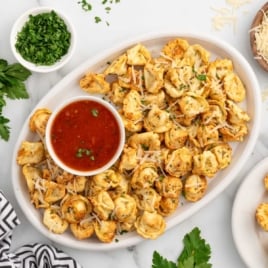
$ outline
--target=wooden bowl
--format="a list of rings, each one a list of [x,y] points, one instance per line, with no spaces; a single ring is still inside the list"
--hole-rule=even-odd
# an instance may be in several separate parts
[[[267,10],[268,12],[268,1],[267,3],[262,6],[262,7],[256,14],[251,25],[250,38],[250,43],[253,55],[256,60],[262,68],[266,71],[268,71],[268,63],[263,57],[258,54],[257,47],[255,40],[255,32],[254,28],[261,24],[263,20],[264,14]]]

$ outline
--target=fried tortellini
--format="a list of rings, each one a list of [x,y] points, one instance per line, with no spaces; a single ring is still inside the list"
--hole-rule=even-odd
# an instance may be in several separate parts
[[[135,223],[136,230],[138,234],[145,238],[155,239],[165,231],[166,224],[164,219],[162,215],[161,215],[156,212],[152,212],[144,211],[144,213],[140,216],[138,218]]]
[[[257,206],[255,210],[255,219],[257,223],[261,230],[268,232],[268,202],[265,200],[261,200],[259,204]],[[262,181],[263,189],[265,193],[266,194],[267,194],[268,186],[268,174],[265,174]]]
[[[147,239],[156,239],[165,231],[166,225],[165,218],[177,211],[184,202],[197,202],[204,197],[209,188],[209,182],[222,170],[228,167],[232,160],[233,149],[232,142],[242,142],[248,132],[248,124],[251,118],[242,105],[246,97],[246,89],[243,82],[235,71],[231,60],[226,58],[210,59],[210,52],[199,44],[190,44],[186,39],[174,38],[161,47],[158,55],[140,43],[128,48],[106,66],[102,66],[102,72],[89,71],[80,78],[79,85],[84,93],[97,94],[115,105],[123,121],[126,132],[125,146],[117,162],[110,168],[98,174],[88,177],[79,176],[66,172],[56,165],[48,154],[44,143],[46,126],[51,112],[48,108],[36,109],[29,121],[29,129],[36,134],[34,141],[23,141],[17,155],[17,162],[22,168],[22,174],[25,179],[31,201],[37,209],[43,210],[43,224],[54,233],[64,233],[67,229],[79,240],[94,237],[105,243],[111,243],[118,234],[133,231]],[[263,206],[256,215],[261,219]]]

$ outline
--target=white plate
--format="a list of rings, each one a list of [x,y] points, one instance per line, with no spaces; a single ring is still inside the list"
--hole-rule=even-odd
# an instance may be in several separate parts
[[[268,268],[268,233],[261,230],[255,219],[255,212],[258,205],[264,201],[268,202],[268,196],[265,192],[263,181],[264,176],[268,173],[268,158],[265,158],[258,164],[254,168],[243,181],[237,192],[233,206],[232,217],[232,229],[234,241],[238,251],[245,264],[249,267]]]
[[[151,51],[153,56],[159,55],[160,48],[171,39],[177,37],[187,39],[190,44],[198,43],[211,52],[213,58],[215,57],[228,58],[232,60],[236,71],[244,82],[247,88],[247,96],[244,105],[252,119],[249,124],[249,133],[243,142],[238,144],[233,148],[234,152],[232,162],[229,167],[217,174],[215,178],[210,180],[208,190],[204,198],[195,203],[186,203],[182,206],[171,216],[166,219],[168,229],[178,224],[192,215],[223,191],[234,179],[252,151],[254,147],[259,133],[260,123],[260,115],[261,99],[259,85],[254,73],[248,63],[241,54],[227,43],[208,36],[195,34],[181,33],[157,33],[138,38],[134,40],[128,41],[97,56],[88,60],[63,79],[39,102],[34,110],[39,107],[47,107],[53,110],[60,100],[73,96],[85,94],[79,87],[79,79],[89,70],[96,72],[102,71],[108,62],[114,59],[128,48],[139,42],[143,43]],[[16,155],[20,145],[23,140],[33,140],[34,136],[28,129],[28,119],[27,119],[18,138],[14,151],[12,169],[12,176],[14,192],[19,204],[25,215],[29,220],[41,233],[57,243],[76,248],[90,250],[107,250],[135,245],[143,239],[134,232],[125,234],[118,237],[119,242],[105,244],[93,239],[82,241],[76,240],[71,234],[67,233],[60,235],[56,235],[48,231],[41,222],[41,217],[39,211],[30,204],[28,193],[21,173],[21,169],[16,163]]]

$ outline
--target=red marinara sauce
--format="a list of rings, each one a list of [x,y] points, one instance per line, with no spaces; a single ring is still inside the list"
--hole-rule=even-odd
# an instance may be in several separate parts
[[[82,171],[89,171],[100,168],[109,162],[115,153],[120,143],[120,130],[118,124],[111,111],[101,104],[91,100],[79,100],[64,107],[55,118],[52,124],[51,131],[51,140],[52,146],[56,154],[65,164],[71,168]]]

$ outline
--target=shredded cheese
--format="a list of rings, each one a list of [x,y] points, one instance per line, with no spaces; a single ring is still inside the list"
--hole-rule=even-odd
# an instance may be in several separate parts
[[[268,89],[266,89],[261,92],[262,97],[262,101],[266,101],[268,98]]]
[[[223,29],[225,25],[232,25],[235,32],[235,30],[237,22],[237,17],[234,13],[233,9],[225,8],[215,9],[217,8],[213,8],[211,9],[217,13],[212,19],[212,24],[214,29],[218,31]]]
[[[254,58],[260,58],[262,57],[267,63],[268,61],[268,17],[267,13],[263,12],[263,18],[261,24],[251,29],[251,31],[254,31],[255,35],[255,40],[257,52],[258,56]]]
[[[252,2],[252,0],[226,0],[226,3],[232,6],[232,7],[237,9],[237,8],[241,7],[241,6]]]
[[[212,25],[214,29],[218,31],[223,29],[226,25],[231,25],[233,28],[234,32],[235,32],[237,24],[238,18],[238,9],[242,6],[248,4],[252,2],[252,0],[227,0],[225,1],[228,7],[216,8],[211,8],[216,14],[212,19]]]
[[[174,59],[168,56],[161,52],[160,51],[160,56],[164,58],[165,59],[169,60],[171,62],[171,66],[172,68],[176,67],[176,63]]]

